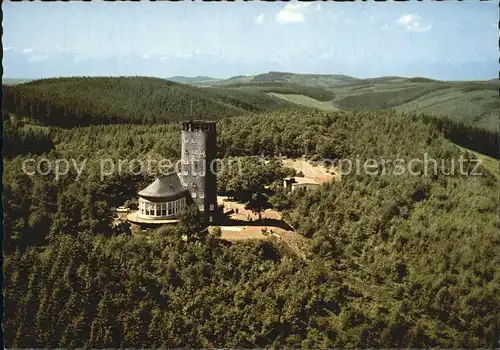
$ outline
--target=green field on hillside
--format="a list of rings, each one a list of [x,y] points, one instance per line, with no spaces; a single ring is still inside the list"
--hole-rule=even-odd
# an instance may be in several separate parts
[[[252,76],[243,76],[204,82],[198,86],[223,86],[228,88],[251,92],[265,92],[272,95],[297,104],[324,110],[338,109],[357,110],[379,110],[392,109],[396,111],[408,113],[423,114],[440,117],[447,117],[455,121],[494,131],[499,130],[498,115],[500,108],[500,101],[498,97],[500,85],[497,80],[452,82],[441,81],[420,77],[411,78],[395,77],[384,77],[361,79],[340,75],[297,74],[282,72],[270,72]]]
[[[251,83],[234,83],[224,86],[225,89],[237,90],[249,93],[271,93],[297,95],[303,95],[314,99],[323,102],[331,101],[334,97],[333,91],[325,88],[307,85],[303,85],[292,83],[266,82],[253,82]]]
[[[280,98],[284,100],[292,102],[301,105],[312,108],[314,108],[325,111],[330,111],[339,110],[339,108],[335,107],[331,101],[319,101],[311,97],[301,94],[288,94],[282,93],[270,92],[269,95]]]
[[[500,102],[498,96],[498,86],[492,83],[482,82],[417,82],[400,81],[389,83],[342,87],[332,89],[335,95],[332,103],[342,109],[365,109],[369,110],[392,109],[402,112],[421,113],[436,116],[445,116],[457,121],[491,130],[498,130],[498,115],[500,108]]]
[[[265,87],[260,87],[255,84],[246,84],[247,88],[268,92],[278,97],[311,107],[323,109],[327,106],[332,109],[369,110],[380,110],[391,109],[401,112],[419,114],[424,114],[441,117],[448,117],[458,122],[462,122],[489,130],[498,130],[498,115],[500,108],[500,101],[498,97],[498,88],[495,84],[487,83],[450,83],[393,81],[388,83],[372,84],[359,84],[327,89],[315,87],[309,87],[300,89],[289,87],[287,92],[284,86],[270,84]],[[241,84],[238,88],[244,89],[245,85]],[[333,95],[331,100],[326,97]],[[298,95],[305,96],[298,99]]]

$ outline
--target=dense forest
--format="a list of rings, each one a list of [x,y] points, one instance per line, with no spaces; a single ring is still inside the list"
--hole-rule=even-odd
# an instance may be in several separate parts
[[[443,133],[444,137],[459,145],[476,151],[483,154],[487,155],[496,159],[500,159],[500,149],[499,145],[500,141],[500,130],[489,130],[472,125],[454,121],[446,117],[434,117],[423,115],[422,117],[424,121],[430,123],[437,128],[439,132]]]
[[[257,184],[269,184],[284,175],[274,162],[259,167],[251,156],[262,155],[270,160],[274,155],[320,159],[422,159],[424,152],[436,159],[445,159],[446,168],[428,176],[404,174],[346,174],[340,182],[323,184],[317,192],[286,195],[278,190],[266,192],[269,201],[298,232],[309,238],[312,253],[304,260],[288,252],[278,241],[249,241],[229,246],[200,230],[195,214],[183,216],[180,226],[132,236],[126,226],[111,226],[111,207],[120,205],[151,180],[150,174],[137,175],[126,173],[99,179],[99,159],[178,157],[180,128],[177,124],[139,125],[95,125],[77,128],[34,126],[8,121],[5,128],[15,136],[5,146],[10,157],[5,160],[4,183],[5,232],[4,243],[5,346],[11,347],[116,347],[294,347],[316,348],[337,347],[430,347],[495,348],[500,337],[500,256],[498,184],[487,169],[480,167],[482,177],[448,173],[453,159],[474,159],[450,142],[449,126],[437,127],[434,120],[388,112],[328,112],[298,110],[220,119],[217,126],[220,158],[243,157],[246,171],[237,178],[222,173],[219,190],[230,194],[246,193]],[[54,174],[30,176],[22,171],[23,161],[38,154],[50,160],[61,158],[90,161],[78,181],[74,170],[56,181]],[[46,148],[12,148],[16,144],[27,145],[39,143]]]
[[[10,157],[22,154],[41,154],[49,151],[55,146],[51,138],[49,131],[33,127],[24,127],[23,122],[15,122],[13,123],[9,122],[4,123],[3,152],[3,157]]]
[[[143,77],[96,77],[74,77],[70,78],[55,78],[38,80],[16,85],[3,85],[3,108],[13,114],[33,119],[43,124],[67,127],[101,124],[129,123],[144,124],[165,123],[183,120],[188,116],[194,118],[220,118],[281,109],[292,105],[285,101],[269,96],[264,93],[247,93],[229,89],[215,88],[202,89],[162,79]]]
[[[3,114],[21,118],[28,118],[30,122],[45,126],[69,127],[123,123],[153,125],[192,119],[222,119],[235,116],[249,116],[277,110],[305,113],[309,108],[270,96],[266,93],[298,94],[310,97],[320,101],[330,101],[336,94],[331,90],[321,87],[291,83],[279,83],[265,80],[254,83],[236,83],[222,87],[199,88],[162,79],[141,77],[99,78],[79,77],[43,79],[10,86],[4,86]],[[468,122],[458,120],[454,117],[434,116],[420,113],[416,117],[430,123],[454,143],[498,159],[500,158],[498,145],[499,135],[498,128],[488,128]],[[365,99],[363,94],[338,97],[340,105],[349,109],[358,108],[366,110],[375,109],[377,113],[392,106],[397,106],[424,94],[438,90],[445,90],[457,84],[429,82],[430,85],[416,86],[394,94],[394,91],[369,92]],[[13,145],[26,145],[25,149],[31,150],[29,144],[38,141],[33,139],[39,137],[29,132],[24,136],[14,130],[5,141]],[[459,88],[471,90],[497,89],[496,84],[478,83],[459,84]],[[280,151],[295,153],[295,149],[283,144]],[[48,139],[39,150],[45,151],[51,145]],[[349,99],[356,101],[351,104],[341,105]],[[142,141],[137,144],[142,147],[146,144]],[[376,98],[381,94],[388,98]],[[7,147],[8,151],[18,147]],[[357,89],[356,85],[348,89]],[[498,109],[497,103],[492,108]],[[6,156],[12,155],[7,151]]]
[[[330,90],[320,87],[288,83],[283,83],[267,82],[263,82],[251,83],[233,83],[225,86],[225,87],[241,91],[254,92],[252,93],[259,92],[290,94],[298,94],[307,96],[315,99],[319,101],[329,101],[333,99],[334,93]]]

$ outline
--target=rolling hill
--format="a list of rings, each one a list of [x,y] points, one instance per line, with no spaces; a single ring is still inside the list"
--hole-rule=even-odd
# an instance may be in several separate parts
[[[488,82],[448,82],[426,81],[408,79],[403,81],[369,84],[337,88],[333,89],[334,97],[331,102],[340,109],[353,109],[376,110],[391,109],[401,112],[431,115],[441,117],[445,116],[457,121],[491,130],[498,130],[498,113],[500,105],[498,98],[498,86]]]
[[[326,110],[385,110],[389,109],[406,113],[425,114],[438,117],[448,117],[455,121],[494,131],[498,130],[498,113],[500,106],[498,95],[499,86],[498,79],[487,81],[440,81],[421,77],[407,78],[392,76],[364,79],[360,79],[342,75],[323,75],[271,72],[253,76],[241,76],[223,80],[214,80],[210,86],[218,86],[248,92],[264,92],[287,101],[306,106]]]
[[[341,86],[348,86],[357,85],[407,81],[418,82],[428,82],[437,81],[432,79],[419,77],[411,78],[407,78],[396,76],[388,76],[369,78],[360,78],[339,74],[302,74],[287,72],[282,72],[270,71],[270,72],[254,75],[247,76],[243,75],[231,77],[227,79],[219,79],[207,77],[177,77],[167,78],[170,80],[191,84],[196,86],[200,85],[205,86],[239,86],[243,84],[249,84],[253,85],[260,84],[291,84],[316,87],[321,88],[335,88]]]
[[[250,76],[237,76],[226,79],[213,79],[211,82],[207,80],[202,82],[192,81],[191,84],[200,84],[205,85],[209,83],[213,86],[229,86],[242,84],[275,83],[285,83],[327,88],[344,85],[350,85],[358,83],[361,79],[356,78],[344,75],[318,74],[300,74],[285,72],[279,72],[271,71],[271,72]]]
[[[467,81],[447,82],[420,77],[408,78],[392,76],[363,79],[342,75],[300,74],[285,72],[269,72],[251,76],[237,76],[227,79],[218,79],[205,76],[189,77],[177,76],[166,79],[140,77],[114,78],[69,78],[45,79],[29,82],[13,79],[4,82],[7,110],[16,114],[31,115],[30,99],[34,99],[45,106],[47,98],[51,100],[50,108],[63,110],[62,114],[73,114],[78,124],[124,122],[147,123],[173,121],[209,114],[219,118],[300,106],[325,110],[393,110],[405,113],[424,114],[439,117],[448,117],[455,121],[493,131],[498,130],[498,113],[500,106],[498,95],[498,79],[487,81]],[[49,123],[67,123],[59,117],[54,117]],[[14,101],[10,96],[24,96]],[[44,107],[35,107],[33,113]]]
[[[4,107],[8,112],[21,116],[30,117],[45,125],[70,126],[118,123],[139,123],[146,124],[172,122],[195,118],[215,119],[294,107],[294,104],[261,92],[248,92],[218,87],[204,89],[163,79],[143,77],[74,77],[37,80],[22,84],[10,86],[4,85]]]
[[[191,81],[191,84],[183,84],[164,79],[141,77],[109,77],[44,79],[16,85],[4,85],[4,109],[17,116],[32,117],[38,124],[68,127],[85,125],[123,123],[146,124],[175,122],[194,118],[215,119],[261,113],[270,111],[292,109],[301,110],[311,108],[327,111],[352,110],[383,111],[388,110],[436,118],[433,122],[451,140],[462,146],[493,157],[498,157],[497,141],[498,137],[498,83],[493,81],[447,82],[418,77],[414,78],[386,77],[367,79],[358,79],[340,75],[303,75],[288,73],[272,72],[250,77],[235,77],[224,81],[201,77],[190,78],[176,77],[179,81]],[[194,81],[202,82],[213,81],[209,87],[203,87]]]
[[[167,78],[167,80],[173,81],[178,83],[189,84],[209,84],[218,81],[218,79],[204,76],[191,77],[179,76],[175,76]]]

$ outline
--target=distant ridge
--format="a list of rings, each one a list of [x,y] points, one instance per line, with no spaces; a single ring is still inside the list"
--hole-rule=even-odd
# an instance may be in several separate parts
[[[206,76],[198,76],[194,77],[178,76],[172,77],[167,79],[181,83],[197,85],[221,85],[225,86],[234,84],[249,83],[288,83],[319,87],[332,88],[342,86],[383,83],[388,82],[404,81],[413,83],[436,82],[447,82],[441,80],[417,76],[412,77],[394,76],[387,76],[364,78],[359,78],[341,74],[317,74],[271,71],[253,75],[239,75],[224,79],[215,78]],[[479,82],[500,83],[500,79],[490,79],[492,80],[474,81],[453,81],[456,83],[460,82],[465,83]]]
[[[31,79],[13,78],[3,78],[2,80],[2,84],[5,85],[15,85],[25,83],[33,80],[35,79]]]
[[[255,75],[245,76],[237,76],[229,78],[230,79],[217,80],[212,83],[215,85],[223,85],[223,86],[235,84],[248,83],[287,83],[319,87],[330,87],[354,84],[360,80],[360,79],[345,75],[335,74],[301,74],[286,72],[269,71],[269,72]]]
[[[34,111],[41,113],[38,117],[45,119],[43,112],[48,104],[51,115],[60,108],[63,112],[44,122],[56,125],[104,124],[122,122],[151,124],[183,120],[189,116],[191,103],[196,114],[211,113],[221,118],[288,108],[313,108],[325,110],[395,110],[403,113],[422,114],[440,117],[448,117],[456,121],[488,130],[498,130],[498,111],[500,107],[498,96],[499,80],[479,81],[440,81],[423,77],[409,77],[391,76],[367,78],[358,78],[340,74],[299,74],[287,72],[270,71],[266,73],[246,76],[242,75],[221,79],[205,76],[188,77],[176,76],[166,79],[143,77],[81,77],[46,79],[28,82],[18,79],[4,79],[4,102],[14,114],[27,115],[32,112],[23,105],[15,106],[22,100],[8,97],[14,94],[29,104],[34,103]],[[65,118],[64,110],[73,117]]]
[[[179,83],[188,84],[195,84],[197,83],[212,82],[220,80],[215,78],[204,76],[189,77],[181,76],[173,76],[165,79]]]
[[[279,97],[288,102],[294,102],[299,105],[327,110],[349,109],[368,110],[380,110],[391,109],[406,113],[421,113],[441,117],[447,116],[455,120],[490,130],[498,130],[498,114],[499,104],[498,97],[499,79],[494,79],[487,81],[441,81],[424,77],[410,77],[390,76],[367,78],[357,78],[339,74],[299,74],[287,72],[270,71],[266,73],[249,76],[238,76],[227,79],[215,80],[211,83],[199,84],[192,84],[199,86],[217,86],[247,92],[263,92],[275,97]]]

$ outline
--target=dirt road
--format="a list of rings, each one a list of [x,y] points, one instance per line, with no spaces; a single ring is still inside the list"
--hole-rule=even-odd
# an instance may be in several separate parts
[[[267,210],[262,213],[261,217],[261,221],[258,221],[258,217],[253,213],[245,208],[244,204],[231,201],[226,197],[218,196],[218,203],[224,206],[224,212],[232,222],[238,222],[238,225],[224,226],[220,226],[222,239],[233,242],[250,239],[276,239],[283,242],[300,258],[305,259],[309,251],[309,243],[307,239],[298,233],[276,226],[281,223],[282,217],[279,212],[272,210]],[[274,223],[277,225],[259,225],[259,222],[268,222]]]
[[[302,172],[306,178],[310,178],[321,184],[322,183],[335,179],[336,181],[340,180],[340,173],[332,169],[329,170],[322,166],[313,165],[304,159],[283,159],[283,166],[291,168]]]

